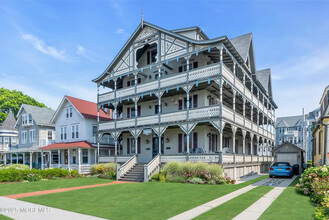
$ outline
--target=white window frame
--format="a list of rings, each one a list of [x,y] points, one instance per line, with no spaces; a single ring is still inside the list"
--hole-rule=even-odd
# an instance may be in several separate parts
[[[73,108],[71,107],[67,108],[65,110],[65,115],[66,119],[74,117],[73,116]]]
[[[64,126],[60,128],[60,140],[67,140],[67,126]]]
[[[72,125],[71,128],[71,138],[74,139],[75,139],[75,125]]]
[[[26,141],[27,137],[27,131],[22,131],[21,134],[21,140],[22,144],[25,144],[27,140]]]
[[[35,143],[35,129],[31,129],[33,130],[29,130],[29,143]]]

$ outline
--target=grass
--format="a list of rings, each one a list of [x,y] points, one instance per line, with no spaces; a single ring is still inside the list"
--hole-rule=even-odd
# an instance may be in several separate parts
[[[200,205],[209,201],[268,177],[264,176],[236,185],[200,185],[192,184],[170,183],[151,182],[147,183],[130,183],[99,187],[52,194],[21,198],[21,200],[76,212],[100,217],[110,219],[166,219]]]
[[[12,218],[5,216],[0,214],[0,220],[11,220]]]
[[[297,177],[282,193],[272,204],[263,214],[260,218],[262,220],[270,220],[274,219],[287,220],[296,219],[301,220],[305,219],[306,220],[313,219],[313,214],[315,210],[314,204],[310,201],[309,197],[297,192],[295,189],[295,185],[299,182]]]
[[[224,220],[228,220],[232,219],[246,209],[255,202],[263,196],[268,192],[274,188],[275,187],[263,186],[259,186],[233,199],[232,199],[225,203],[195,218],[195,219],[202,220],[208,219],[210,220],[215,219],[219,219]]]
[[[93,178],[84,178],[64,179],[50,180],[46,181],[32,182],[12,183],[0,184],[0,196],[16,194],[30,192],[39,191],[51,189],[55,189],[71,187],[89,185],[105,183],[114,181],[113,180],[103,179],[97,178],[91,177]]]

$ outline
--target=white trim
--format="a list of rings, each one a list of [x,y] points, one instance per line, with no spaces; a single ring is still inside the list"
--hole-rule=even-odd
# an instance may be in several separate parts
[[[64,96],[60,104],[54,114],[51,120],[50,119],[50,124],[55,124],[55,119],[60,111],[63,105],[65,100],[69,102],[71,104],[72,108],[73,108],[78,112],[80,116],[84,119],[84,117],[70,101],[67,97],[68,96]],[[66,119],[66,116],[65,117]]]

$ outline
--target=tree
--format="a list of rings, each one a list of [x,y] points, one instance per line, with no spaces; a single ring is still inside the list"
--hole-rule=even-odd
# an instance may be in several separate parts
[[[40,107],[47,108],[43,103],[38,102],[33,98],[29,96],[24,94],[23,92],[14,90],[11,91],[2,87],[1,89],[0,87],[0,124],[4,121],[8,114],[11,109],[12,113],[16,116],[22,104],[26,104]]]

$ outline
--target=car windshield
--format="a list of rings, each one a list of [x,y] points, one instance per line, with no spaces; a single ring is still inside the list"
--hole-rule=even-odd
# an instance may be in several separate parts
[[[291,165],[287,162],[276,162],[272,165],[275,166],[289,166]]]

